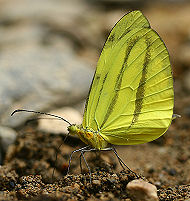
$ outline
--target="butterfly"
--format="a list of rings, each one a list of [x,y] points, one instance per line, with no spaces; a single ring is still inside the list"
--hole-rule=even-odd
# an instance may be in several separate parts
[[[99,150],[106,148],[108,144],[121,145],[129,145],[140,144],[152,141],[156,139],[165,133],[170,125],[172,120],[174,101],[173,80],[168,51],[164,43],[157,33],[151,28],[149,22],[140,11],[134,11],[125,15],[116,23],[106,41],[100,57],[97,66],[94,76],[86,102],[82,125],[72,125],[68,127],[69,133],[76,135],[85,143]]]
[[[78,136],[87,146],[72,152],[80,151],[90,172],[90,169],[84,157],[84,152],[94,150],[113,150],[118,158],[121,165],[125,165],[118,155],[115,149],[111,145],[131,145],[140,144],[152,141],[158,138],[165,133],[170,125],[173,118],[174,96],[172,71],[168,52],[164,43],[157,33],[150,26],[149,22],[141,12],[137,10],[128,13],[121,18],[115,25],[111,31],[105,43],[99,59],[86,102],[82,125],[77,125],[73,124],[62,118],[65,121],[69,124],[68,128],[69,134]]]

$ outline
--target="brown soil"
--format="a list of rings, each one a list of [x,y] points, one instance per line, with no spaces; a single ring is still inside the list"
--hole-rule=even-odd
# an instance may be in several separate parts
[[[69,158],[72,151],[83,146],[84,146],[78,139],[69,137],[63,145],[64,135],[56,135],[35,131],[33,127],[27,127],[18,137],[15,144],[10,147],[6,155],[4,166],[0,167],[0,200],[86,200],[130,200],[126,188],[127,183],[132,180],[140,177],[156,185],[158,192],[159,200],[184,200],[190,198],[190,151],[190,137],[189,133],[190,129],[188,117],[183,117],[175,120],[166,134],[154,142],[136,146],[124,146],[116,147],[119,154],[131,169],[136,172],[138,176],[128,171],[123,171],[113,153],[102,152],[100,153],[86,153],[86,158],[92,171],[92,181],[91,185],[88,171],[82,163],[83,171],[80,175],[79,153],[75,153],[72,160],[70,174],[65,176],[67,171]],[[187,105],[188,101],[184,99],[183,107]]]

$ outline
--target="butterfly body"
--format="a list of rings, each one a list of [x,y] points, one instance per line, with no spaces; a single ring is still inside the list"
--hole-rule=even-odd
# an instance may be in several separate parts
[[[74,125],[69,126],[68,129],[69,133],[72,135],[78,135],[78,136],[85,144],[89,145],[94,148],[100,150],[101,150],[107,147],[108,144],[106,140],[105,142],[105,139],[101,136],[100,132],[94,131],[91,129],[86,129],[81,126],[83,125],[78,126],[73,124]]]

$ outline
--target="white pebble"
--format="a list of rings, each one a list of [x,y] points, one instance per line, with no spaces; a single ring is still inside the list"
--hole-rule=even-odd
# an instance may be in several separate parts
[[[127,188],[127,192],[128,192],[132,201],[157,201],[159,200],[157,194],[157,189],[154,185],[149,183],[142,180],[134,180],[130,182],[129,182],[126,188]]]

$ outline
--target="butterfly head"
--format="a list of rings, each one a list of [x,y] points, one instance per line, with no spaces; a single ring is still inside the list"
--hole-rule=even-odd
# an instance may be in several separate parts
[[[78,134],[77,133],[78,127],[74,124],[71,125],[67,127],[67,128],[69,132],[69,134],[74,135]]]

